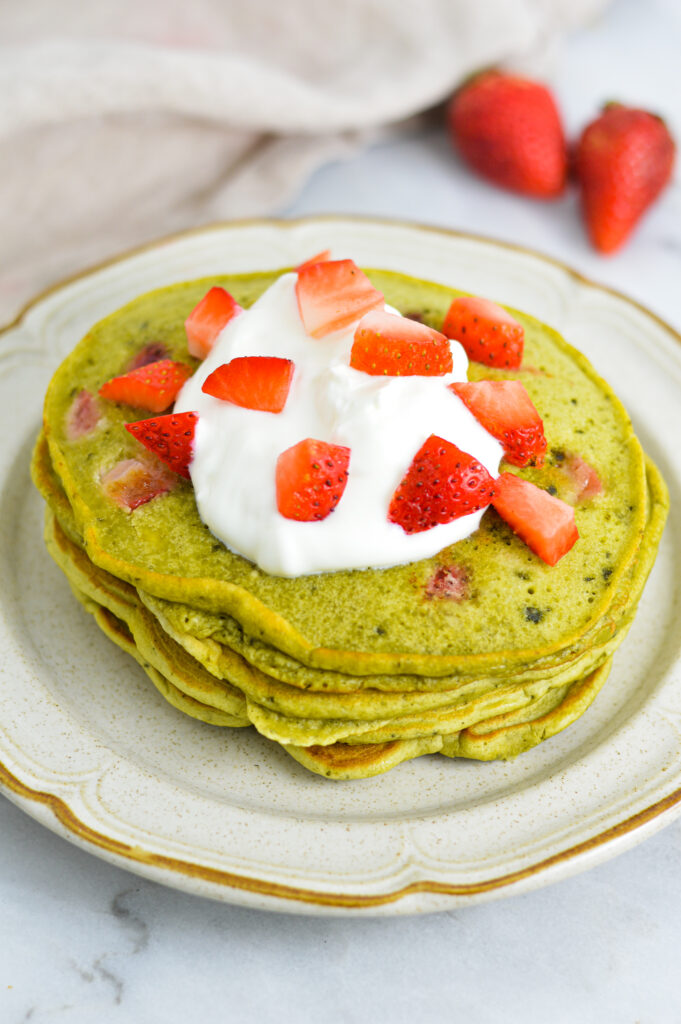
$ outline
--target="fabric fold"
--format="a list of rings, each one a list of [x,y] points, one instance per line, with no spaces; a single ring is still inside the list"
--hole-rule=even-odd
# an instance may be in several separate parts
[[[337,0],[333,2],[250,0],[248,4],[201,0],[189,12],[180,0],[123,0],[113,7],[62,0],[57,9],[46,0],[15,0],[0,8],[0,204],[4,229],[0,241],[0,317],[8,316],[32,292],[92,261],[168,232],[214,219],[270,213],[280,208],[318,165],[368,143],[380,132],[400,130],[405,120],[444,100],[462,79],[480,67],[507,62],[520,65],[546,52],[563,34],[604,8],[605,0],[492,0]]]

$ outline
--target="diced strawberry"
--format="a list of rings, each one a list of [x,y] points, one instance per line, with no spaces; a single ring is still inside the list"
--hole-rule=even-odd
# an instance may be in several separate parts
[[[198,414],[194,412],[171,414],[126,424],[126,429],[139,441],[177,474],[189,479],[189,472],[188,468],[193,456],[193,441]]]
[[[144,346],[133,358],[127,367],[127,372],[131,371],[158,361],[170,358],[170,353],[165,344],[159,341],[153,341]]]
[[[426,596],[430,598],[445,599],[459,603],[468,597],[470,589],[469,582],[469,573],[464,567],[455,563],[438,567],[427,583],[425,589]]]
[[[212,348],[218,336],[230,320],[242,312],[242,308],[224,288],[217,286],[210,289],[189,315],[185,323],[189,353],[199,359],[205,359]]]
[[[435,435],[431,435],[415,456],[406,474],[393,495],[388,514],[389,521],[399,524],[407,534],[421,532],[479,510],[489,505],[495,494],[494,481],[481,463],[451,443]]]
[[[452,371],[453,363],[449,340],[442,334],[423,324],[377,309],[365,314],[355,331],[349,364],[356,369],[372,375],[403,376],[411,375],[440,376]]]
[[[66,415],[65,430],[68,440],[73,441],[92,432],[100,421],[101,411],[99,403],[89,390],[81,390],[74,399]]]
[[[101,477],[101,485],[106,496],[124,510],[129,512],[150,501],[159,495],[171,491],[175,485],[176,479],[163,465],[153,466],[135,459],[128,459],[117,463]]]
[[[296,286],[296,294],[300,313],[305,329],[312,337],[320,338],[332,332],[343,329],[358,320],[366,313],[384,304],[384,298],[352,260],[318,262],[305,265],[299,271]]]
[[[577,454],[571,454],[563,465],[570,477],[574,492],[574,500],[578,503],[589,501],[603,491],[603,484],[595,469]]]
[[[155,412],[162,412],[172,405],[185,382],[192,375],[193,370],[185,364],[168,359],[164,359],[141,367],[121,376],[113,378],[99,389],[99,394],[108,400]]]
[[[459,397],[487,431],[503,443],[506,460],[517,466],[535,465],[543,466],[546,443],[542,421],[525,387],[519,381],[481,381],[473,382],[454,383],[448,386]]]
[[[552,567],[572,548],[579,536],[575,521],[574,510],[571,506],[537,486],[510,473],[503,473],[498,477],[493,505],[497,511],[529,547],[536,554]]]
[[[245,408],[278,413],[282,411],[286,403],[294,372],[294,363],[289,359],[264,356],[235,357],[229,363],[223,364],[209,375],[202,386],[202,392]]]
[[[304,261],[295,268],[298,272],[303,269],[315,264],[315,263],[326,262],[330,260],[331,251],[327,249]]]
[[[521,365],[524,342],[524,327],[502,307],[487,299],[471,296],[462,296],[453,301],[443,323],[443,333],[448,337],[459,341],[471,360],[495,367],[516,369]]]
[[[304,521],[322,520],[332,512],[340,500],[347,484],[350,449],[344,446],[331,444],[311,438],[307,438],[283,452],[277,460],[276,473],[276,486],[277,506],[281,515],[289,519]]]

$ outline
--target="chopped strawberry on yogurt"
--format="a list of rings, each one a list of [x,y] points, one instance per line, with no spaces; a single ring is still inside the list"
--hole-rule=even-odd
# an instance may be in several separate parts
[[[338,260],[308,263],[299,268],[296,284],[296,294],[301,317],[306,330],[313,338],[320,338],[347,327],[369,311],[384,306],[384,298],[352,260]]]
[[[460,342],[471,360],[490,366],[507,369],[517,369],[521,366],[524,344],[524,327],[502,307],[487,299],[474,296],[460,296],[453,301],[444,321],[443,334]]]
[[[483,465],[472,456],[440,437],[431,435],[416,454],[406,474],[394,494],[389,509],[388,517],[408,534],[429,530],[439,524],[444,524],[487,507],[496,495],[494,481]]]
[[[282,453],[277,460],[276,475],[277,506],[281,515],[289,519],[306,522],[323,520],[336,508],[346,488],[351,451],[346,447],[308,438]]]
[[[298,273],[303,269],[313,265],[317,263],[329,261],[331,257],[331,250],[326,249],[309,258],[300,264],[295,268]]]
[[[542,467],[547,444],[542,421],[522,382],[505,380],[456,383],[449,386],[485,428],[503,444],[506,461],[518,466],[534,465]]]
[[[193,310],[185,322],[189,353],[199,359],[205,359],[213,347],[218,337],[227,324],[235,317],[242,312],[242,308],[224,288],[217,286],[210,289]]]
[[[369,374],[392,376],[443,376],[452,371],[453,363],[449,340],[442,334],[427,326],[381,310],[373,310],[363,317],[355,331],[350,360],[350,366]]]
[[[287,576],[406,563],[429,557],[478,528],[503,451],[502,446],[448,390],[449,383],[466,380],[468,360],[462,347],[428,326],[400,317],[352,260],[318,260],[279,277],[252,305],[226,324],[206,358],[179,394],[174,413],[193,412],[198,414],[189,468],[199,513],[205,524],[224,543],[273,575]],[[432,434],[480,466],[479,474],[487,489],[475,502],[468,491],[455,516],[444,513],[410,533],[388,515],[392,500],[417,453]],[[270,415],[270,398],[257,397],[261,389],[277,391],[279,373],[292,365],[296,369],[282,409]],[[372,361],[367,370],[358,368],[352,351],[356,341]],[[346,466],[338,461],[338,450],[351,453]],[[332,453],[330,467],[323,453]]]
[[[295,369],[292,360],[271,356],[241,356],[217,367],[206,379],[202,386],[203,393],[245,408],[274,413],[280,413],[286,404]]]

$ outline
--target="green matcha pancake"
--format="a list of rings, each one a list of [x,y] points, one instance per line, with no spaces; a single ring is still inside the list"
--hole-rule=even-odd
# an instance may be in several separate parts
[[[266,737],[281,743],[285,750],[303,765],[330,778],[348,779],[377,774],[404,760],[433,752],[482,760],[514,756],[564,728],[586,709],[606,678],[610,665],[610,657],[584,678],[562,685],[546,682],[532,686],[510,687],[471,699],[460,699],[457,705],[427,716],[401,715],[386,721],[363,722],[307,721],[280,714],[268,714],[269,709],[240,695],[238,689],[216,679],[162,632],[135,597],[131,587],[126,593],[65,538],[58,525],[48,517],[46,535],[48,548],[69,579],[74,593],[108,636],[137,660],[163,697],[177,709],[211,725],[237,727],[253,724]]]
[[[146,363],[169,359],[196,368],[200,362],[188,353],[185,320],[210,288],[222,287],[247,309],[279,274],[254,274],[188,282],[145,294],[94,326],[54,375],[46,396],[43,430],[34,454],[33,477],[47,504],[46,545],[82,602],[108,636],[139,662],[161,694],[179,710],[216,726],[253,726],[307,768],[330,778],[361,778],[427,752],[481,759],[512,757],[564,728],[584,711],[604,683],[614,651],[626,635],[658,548],[669,502],[663,480],[643,452],[621,403],[584,357],[547,326],[520,312],[510,311],[525,331],[521,366],[511,369],[469,362],[469,381],[521,381],[543,422],[547,448],[543,464],[500,466],[572,506],[579,538],[555,565],[546,564],[490,505],[474,533],[428,558],[392,567],[331,571],[290,578],[269,574],[222,543],[200,519],[192,484],[141,446],[125,425],[151,416],[149,412],[99,395],[102,385]],[[366,275],[390,305],[440,332],[457,291],[390,272],[368,270]],[[131,465],[152,493],[127,508],[115,499],[118,474]]]

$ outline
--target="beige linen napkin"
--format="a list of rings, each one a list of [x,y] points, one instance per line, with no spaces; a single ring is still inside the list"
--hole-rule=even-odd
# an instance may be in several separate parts
[[[116,4],[62,0],[2,0],[0,18],[0,319],[6,319],[34,290],[89,263],[163,233],[217,219],[269,213],[281,207],[314,168],[446,98],[461,79],[479,67],[501,62],[524,63],[548,53],[557,39],[601,10],[607,0],[193,0],[117,0]]]

